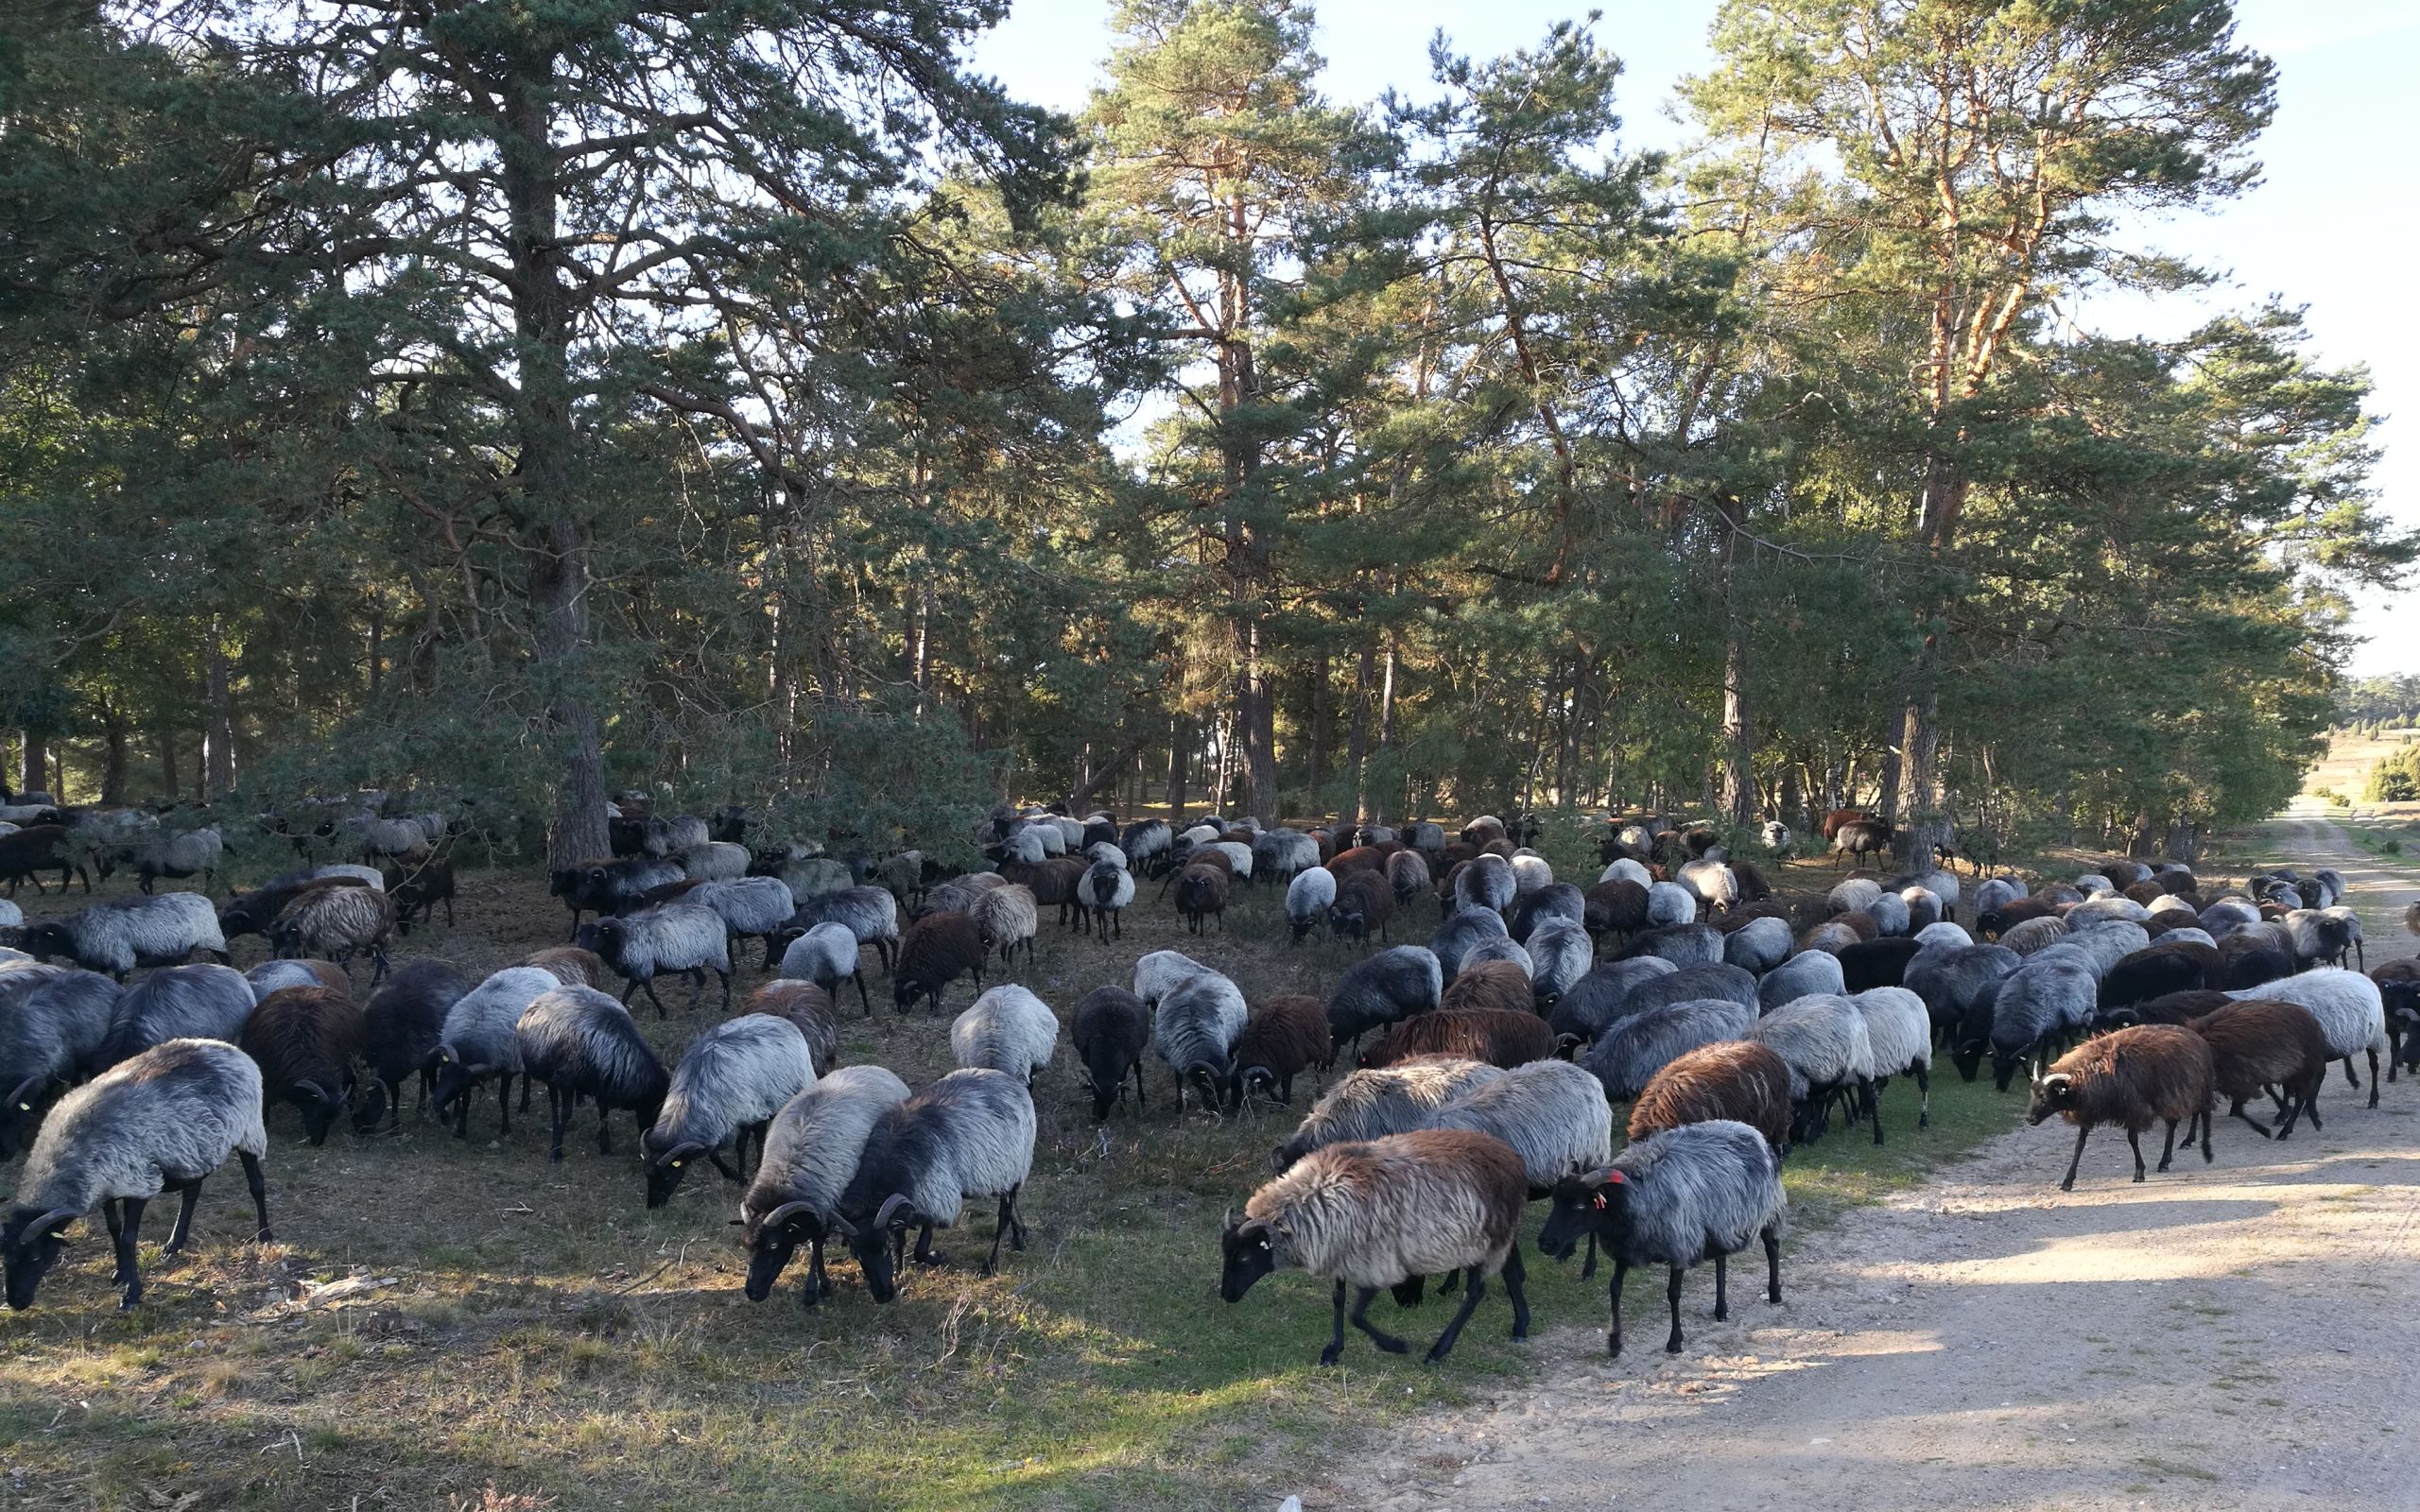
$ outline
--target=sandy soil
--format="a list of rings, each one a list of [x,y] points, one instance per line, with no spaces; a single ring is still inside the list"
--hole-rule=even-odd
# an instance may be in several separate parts
[[[2218,1129],[2216,1165],[2182,1155],[2173,1173],[2134,1186],[2122,1134],[2096,1133],[2074,1194],[2056,1192],[2073,1133],[2058,1123],[2011,1133],[1922,1187],[1793,1245],[1784,1257],[1785,1304],[1768,1306],[1753,1256],[1735,1268],[1732,1321],[1713,1323],[1711,1272],[1693,1273],[1684,1293],[1685,1353],[1667,1358],[1662,1277],[1635,1277],[1625,1299],[1626,1355],[1606,1361],[1601,1322],[1544,1333],[1535,1385],[1405,1429],[1303,1497],[1306,1510],[1682,1505],[1698,1512],[1815,1505],[1861,1509],[2420,1506],[2409,1430],[2420,1397],[2420,1086],[2400,1081],[2372,1113],[2336,1072],[2321,1099],[2325,1131],[2271,1144],[2238,1122]],[[2277,850],[2344,870],[2368,926],[2371,962],[2413,950],[2399,915],[2420,885],[2411,870],[2383,868],[2325,819],[2295,816],[2272,826]]]
[[[2362,919],[2367,957],[2371,964],[2420,954],[2420,941],[2402,926],[2403,912],[2420,893],[2420,868],[2412,865],[2392,866],[2358,846],[2342,826],[2325,817],[2325,808],[2314,799],[2297,799],[2285,816],[2257,828],[2260,841],[2276,853],[2296,858],[2303,869],[2327,865],[2342,872],[2350,890],[2350,902]]]

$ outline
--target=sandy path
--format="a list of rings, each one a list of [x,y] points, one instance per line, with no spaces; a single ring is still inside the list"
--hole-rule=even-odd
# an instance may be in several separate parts
[[[2334,868],[2344,875],[2350,893],[2349,902],[2362,919],[2367,958],[2371,964],[2420,954],[2420,940],[2403,928],[2403,912],[2420,894],[2420,866],[2393,865],[2361,849],[2342,827],[2325,816],[2328,811],[2319,800],[2298,797],[2284,816],[2256,828],[2268,848],[2306,871],[2321,865]]]

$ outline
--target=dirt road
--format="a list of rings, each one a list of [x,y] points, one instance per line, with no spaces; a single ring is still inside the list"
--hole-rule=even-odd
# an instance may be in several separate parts
[[[2360,848],[2343,827],[2326,816],[2328,811],[2319,800],[2298,797],[2284,816],[2255,828],[2256,844],[2303,868],[2327,866],[2343,872],[2350,891],[2349,902],[2362,917],[2367,957],[2371,963],[2420,954],[2420,940],[2403,928],[2403,912],[2420,894],[2420,863],[2391,864]]]
[[[1762,1300],[1760,1263],[1738,1267],[1732,1322],[1713,1324],[1711,1272],[1692,1275],[1684,1300],[1686,1352],[1666,1358],[1661,1278],[1635,1278],[1625,1303],[1628,1354],[1604,1360],[1601,1317],[1558,1320],[1534,1344],[1546,1366],[1534,1386],[1406,1430],[1304,1497],[1305,1510],[1680,1506],[1698,1512],[1807,1506],[1891,1509],[2420,1506],[2410,1433],[2420,1378],[2420,1086],[2399,1081],[2372,1113],[2337,1072],[2321,1100],[2325,1130],[2273,1144],[2233,1121],[2218,1129],[2216,1165],[2182,1156],[2174,1173],[2133,1186],[2122,1134],[2096,1134],[2074,1194],[2055,1191],[2073,1136],[2062,1124],[2016,1130],[1923,1187],[1797,1243],[1785,1258],[1785,1305]],[[2273,824],[2276,851],[2344,871],[2365,918],[2373,963],[2413,945],[2399,926],[2414,876],[2380,868],[2331,822],[2295,815]]]

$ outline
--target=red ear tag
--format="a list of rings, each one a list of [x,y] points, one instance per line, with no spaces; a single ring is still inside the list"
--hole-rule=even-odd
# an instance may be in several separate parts
[[[1603,1195],[1599,1194],[1593,1199],[1595,1208],[1602,1211],[1607,1205],[1606,1200]]]

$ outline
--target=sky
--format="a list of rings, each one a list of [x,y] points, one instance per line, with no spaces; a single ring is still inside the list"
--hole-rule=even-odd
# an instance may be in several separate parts
[[[2266,170],[2261,186],[2215,211],[2172,216],[2142,228],[2146,243],[2229,275],[2205,297],[2151,304],[2111,301],[2085,307],[2082,319],[2113,332],[2172,337],[2219,310],[2275,297],[2304,305],[2319,360],[2371,369],[2384,456],[2373,478],[2385,510],[2404,527],[2420,527],[2420,305],[2411,269],[2420,249],[2420,162],[2407,97],[2420,70],[2420,5],[2411,0],[2238,0],[2238,38],[2277,61],[2279,111],[2257,149]],[[1586,7],[1547,0],[1319,0],[1320,51],[1327,60],[1324,90],[1338,101],[1368,101],[1392,87],[1415,97],[1427,93],[1427,44],[1441,28],[1458,51],[1485,56],[1537,41],[1554,20],[1583,14]],[[1711,64],[1705,38],[1715,0],[1599,0],[1598,33],[1626,62],[1622,139],[1633,147],[1674,147],[1684,136],[1670,111],[1675,82]],[[1014,0],[1009,19],[976,47],[973,62],[1024,98],[1072,112],[1082,109],[1109,46],[1110,0]],[[2420,672],[2420,601],[2407,593],[2362,595],[2353,628],[2366,638],[2350,662],[2354,676]]]

